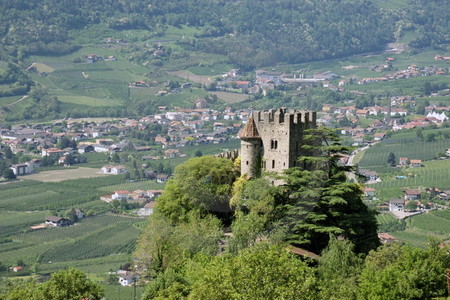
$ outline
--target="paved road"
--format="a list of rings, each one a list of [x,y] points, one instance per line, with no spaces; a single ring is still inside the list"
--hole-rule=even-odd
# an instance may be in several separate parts
[[[369,145],[361,148],[355,149],[350,155],[346,165],[348,166],[352,166],[354,165],[353,163],[354,157],[355,157],[357,153],[367,150],[369,147]],[[349,179],[350,180],[354,182],[358,182],[357,178],[354,172],[347,172],[347,176]]]

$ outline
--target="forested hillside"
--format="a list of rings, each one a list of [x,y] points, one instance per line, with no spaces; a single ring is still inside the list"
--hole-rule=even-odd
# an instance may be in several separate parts
[[[97,23],[105,23],[112,29],[118,30],[129,29],[147,29],[155,35],[162,35],[167,25],[179,26],[185,25],[201,29],[194,40],[186,41],[184,46],[190,49],[228,55],[229,61],[246,69],[281,62],[295,63],[350,55],[383,49],[387,42],[394,41],[406,30],[417,30],[418,36],[410,44],[416,47],[435,46],[449,42],[449,11],[441,8],[448,6],[448,0],[435,0],[431,1],[413,0],[406,8],[390,10],[377,6],[378,1],[360,0],[332,1],[282,0],[269,1],[257,0],[226,1],[222,0],[150,1],[143,0],[125,1],[98,0],[94,2],[84,0],[66,1],[45,0],[35,1],[11,1],[1,0],[0,5],[2,13],[0,24],[1,49],[0,56],[1,60],[12,59],[21,60],[28,54],[60,54],[74,50],[77,46],[71,39],[70,31],[74,29],[82,29]]]

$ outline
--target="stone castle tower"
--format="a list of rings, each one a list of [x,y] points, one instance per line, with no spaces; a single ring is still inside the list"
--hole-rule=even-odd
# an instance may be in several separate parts
[[[316,112],[289,110],[282,108],[278,110],[260,111],[255,112],[250,116],[246,125],[239,134],[241,141],[241,174],[246,174],[250,177],[260,177],[261,171],[274,172],[281,172],[286,169],[296,166],[298,158],[302,155],[302,151],[301,147],[304,143],[303,137],[304,129],[316,128]]]

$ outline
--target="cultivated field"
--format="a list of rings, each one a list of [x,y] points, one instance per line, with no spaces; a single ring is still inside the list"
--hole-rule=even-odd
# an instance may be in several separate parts
[[[200,75],[196,75],[188,71],[177,71],[173,72],[169,72],[170,74],[186,79],[190,81],[199,83],[203,84],[208,85],[214,82],[211,78],[211,76]]]
[[[244,101],[249,98],[249,95],[243,94],[234,93],[219,91],[217,92],[208,92],[211,94],[217,95],[218,98],[225,101],[226,102],[231,104],[240,102]]]
[[[406,157],[409,159],[419,159],[423,161],[434,159],[438,154],[446,151],[446,149],[450,148],[450,139],[443,138],[450,133],[450,128],[445,128],[443,129],[433,129],[423,130],[422,133],[425,139],[418,138],[415,131],[395,133],[390,137],[368,148],[355,162],[362,168],[366,168],[376,170],[381,168],[383,172],[386,171],[387,159],[390,152],[394,153],[397,162],[400,157]],[[431,134],[439,135],[434,140],[430,141],[425,138]]]
[[[87,168],[85,167],[81,167],[76,169],[59,170],[47,171],[29,175],[25,177],[28,179],[35,180],[45,182],[56,182],[73,179],[87,178],[105,176],[109,175],[100,174],[100,169]]]
[[[106,214],[83,219],[73,226],[61,228],[50,228],[26,232],[14,235],[13,241],[6,243],[0,244],[0,260],[7,265],[13,265],[18,259],[22,259],[29,265],[36,263],[43,266],[44,270],[52,267],[44,265],[48,264],[59,263],[60,268],[64,262],[66,266],[71,265],[76,265],[79,260],[100,258],[115,254],[129,254],[134,248],[139,233],[139,229],[132,225],[142,221],[141,219],[115,216]]]

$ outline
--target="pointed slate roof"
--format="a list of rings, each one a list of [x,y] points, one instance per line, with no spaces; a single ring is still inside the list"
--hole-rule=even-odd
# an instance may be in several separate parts
[[[239,134],[240,139],[259,139],[261,138],[257,129],[252,115],[250,117],[247,122],[247,123],[244,128],[243,128]]]

